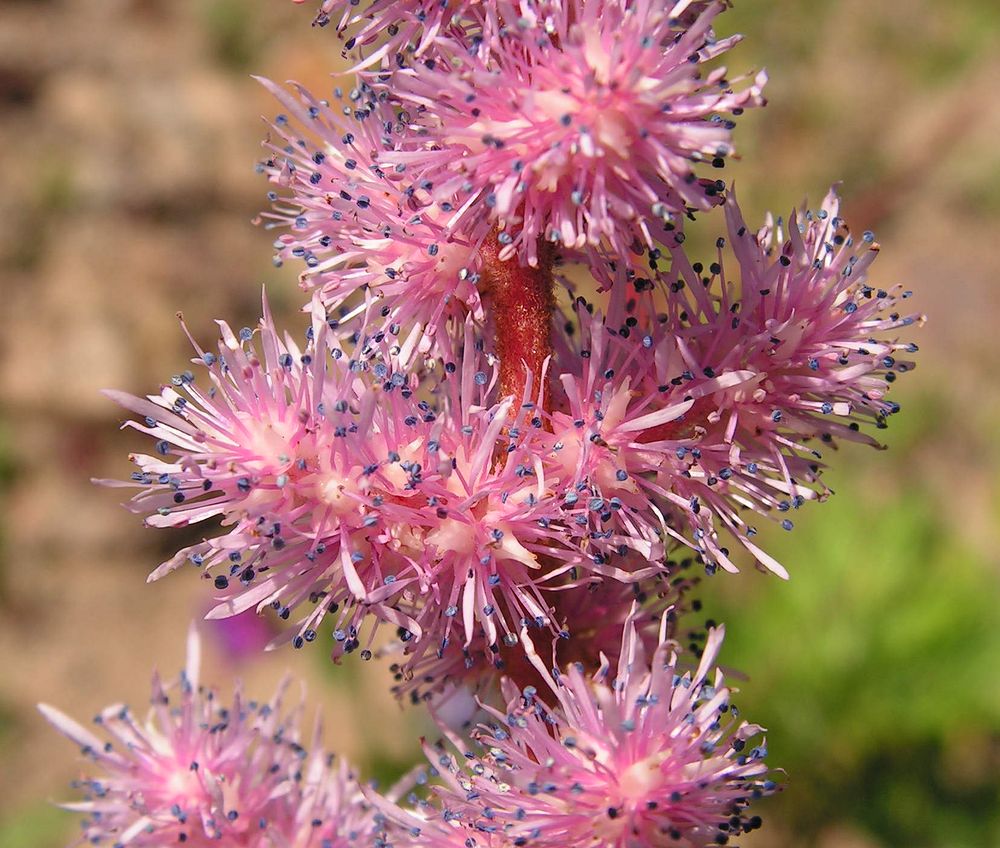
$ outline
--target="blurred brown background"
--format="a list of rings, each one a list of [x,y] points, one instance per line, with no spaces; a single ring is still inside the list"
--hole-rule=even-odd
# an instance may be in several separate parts
[[[766,826],[747,846],[980,848],[1000,845],[1000,537],[998,340],[1000,241],[1000,5],[980,0],[843,0],[740,1],[719,27],[749,36],[730,61],[731,69],[768,66],[770,107],[744,118],[735,136],[744,159],[727,169],[751,215],[784,211],[842,179],[849,221],[875,230],[884,249],[873,276],[884,285],[906,280],[931,323],[917,334],[920,367],[893,390],[904,411],[887,433],[888,454],[846,447],[832,464],[837,498],[798,517],[796,532],[770,540],[794,572],[788,586],[752,573],[710,581],[704,592],[706,612],[729,623],[727,661],[751,673],[740,699],[745,712],[770,727],[771,763],[788,768],[788,788],[764,810]],[[32,705],[45,699],[84,720],[110,701],[144,704],[152,666],[171,674],[181,664],[185,623],[203,611],[202,584],[186,573],[146,588],[144,575],[181,540],[141,529],[113,492],[92,488],[90,476],[126,476],[130,437],[115,430],[122,416],[97,390],[114,386],[143,394],[185,367],[188,351],[172,314],[181,309],[198,338],[212,339],[212,318],[253,325],[262,283],[292,325],[299,299],[293,269],[273,270],[269,235],[250,224],[268,189],[253,169],[270,104],[250,72],[328,90],[328,72],[343,65],[333,32],[309,28],[310,13],[283,0],[6,0],[0,7],[0,274],[5,329],[0,346],[0,847],[45,848],[67,844],[77,825],[48,802],[69,797],[76,751],[44,726]],[[266,695],[287,665],[309,680],[311,698],[326,714],[329,742],[376,774],[388,775],[414,757],[415,716],[390,702],[384,670],[356,662],[331,671],[322,648],[243,659],[212,630],[214,680],[243,676],[254,694]],[[702,238],[721,224],[709,216]]]

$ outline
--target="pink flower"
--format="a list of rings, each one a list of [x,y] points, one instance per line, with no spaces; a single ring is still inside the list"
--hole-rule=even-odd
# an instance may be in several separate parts
[[[125,486],[142,487],[128,507],[147,516],[147,526],[180,527],[220,517],[226,533],[182,550],[152,573],[152,581],[190,561],[214,581],[218,603],[208,617],[223,617],[271,605],[286,619],[292,609],[310,603],[313,608],[299,626],[296,645],[315,639],[317,623],[333,613],[339,642],[347,651],[358,647],[358,626],[366,610],[403,625],[388,603],[407,584],[408,562],[379,539],[420,512],[424,503],[406,493],[409,463],[399,451],[429,430],[435,416],[426,404],[413,398],[408,378],[380,363],[373,365],[348,357],[332,336],[321,310],[315,310],[305,348],[277,333],[266,303],[258,334],[246,327],[237,334],[222,321],[218,356],[194,344],[200,365],[208,370],[209,386],[201,388],[189,371],[146,400],[115,391],[108,395],[142,418],[125,424],[155,439],[155,455],[132,455],[139,469]],[[361,376],[371,367],[370,383]]]
[[[478,37],[477,41],[488,41],[498,27],[497,3],[478,0],[373,0],[361,10],[359,0],[323,0],[313,22],[314,26],[326,27],[333,22],[339,34],[350,32],[345,44],[345,54],[357,48],[375,46],[374,50],[360,60],[359,67],[369,66],[383,60],[391,64],[422,56],[444,39],[466,38],[470,29]],[[307,0],[292,0],[296,3],[303,3]]]
[[[634,624],[626,625],[616,677],[607,663],[590,679],[575,664],[557,679],[549,678],[549,695],[540,697],[532,687],[521,691],[506,685],[507,709],[491,711],[495,723],[481,729],[482,755],[455,760],[430,754],[441,765],[446,785],[439,790],[443,807],[464,822],[469,831],[502,834],[517,846],[636,848],[670,843],[695,848],[755,829],[761,821],[745,813],[750,800],[774,789],[763,762],[764,742],[754,748],[748,743],[762,728],[737,720],[721,672],[712,670],[723,638],[723,629],[711,630],[696,672],[683,672],[675,645],[663,639],[647,663]]]
[[[662,560],[679,543],[693,547],[709,565],[736,571],[718,531],[727,529],[757,558],[784,577],[784,569],[751,541],[755,531],[745,532],[741,509],[746,506],[764,511],[777,506],[777,496],[767,494],[768,474],[780,474],[780,469],[755,455],[752,464],[734,462],[735,448],[721,417],[735,394],[757,377],[750,369],[716,371],[701,362],[699,349],[685,346],[669,326],[650,317],[651,306],[645,286],[639,284],[639,307],[628,301],[627,280],[621,279],[612,290],[606,317],[591,313],[591,306],[578,302],[576,312],[581,327],[579,349],[563,351],[562,398],[551,418],[556,450],[552,456],[577,483],[579,495],[571,495],[582,525],[604,567],[611,568],[620,558],[638,555],[650,561]]]
[[[124,705],[109,706],[95,719],[109,741],[103,740],[51,706],[38,706],[53,727],[79,745],[95,770],[78,781],[86,800],[64,805],[68,809],[88,814],[83,835],[89,845],[163,846],[183,843],[194,848],[220,845],[265,848],[346,848],[363,835],[377,832],[374,818],[351,771],[316,748],[310,755],[302,745],[298,728],[301,706],[287,712],[282,704],[287,680],[269,702],[247,701],[238,688],[230,703],[199,684],[200,642],[193,627],[189,635],[187,664],[173,693],[153,676],[152,705],[148,717],[141,721]]]
[[[675,244],[670,274],[654,270],[659,292],[651,281],[621,272],[613,282],[607,317],[592,314],[592,307],[577,304],[582,339],[575,350],[565,346],[561,353],[563,399],[553,412],[552,425],[565,471],[586,486],[589,533],[608,560],[626,551],[655,552],[672,540],[688,544],[701,554],[709,569],[737,570],[721,532],[725,531],[763,565],[784,578],[786,569],[752,541],[757,529],[747,523],[745,509],[776,517],[787,530],[794,526],[785,514],[828,492],[819,481],[821,456],[810,442],[845,438],[877,444],[859,428],[868,421],[884,427],[884,419],[898,407],[883,397],[890,383],[913,364],[895,358],[899,350],[916,350],[914,345],[876,336],[917,321],[895,311],[898,291],[876,289],[867,284],[867,269],[878,251],[869,235],[858,245],[847,236],[832,193],[818,215],[792,216],[791,236],[782,246],[780,229],[770,226],[751,237],[732,196],[725,201],[735,266],[719,240],[718,257],[707,275]]]
[[[538,239],[551,240],[570,250],[605,248],[623,258],[634,246],[653,245],[665,225],[671,228],[688,209],[707,209],[718,203],[722,182],[697,178],[693,165],[704,160],[719,165],[731,151],[731,116],[762,102],[763,74],[737,91],[720,68],[703,74],[701,65],[727,51],[739,38],[716,39],[710,27],[722,4],[707,5],[689,28],[678,31],[674,10],[684,14],[690,4],[653,0],[623,3],[616,0],[570,1],[557,4],[539,4],[536,14],[522,14],[486,58],[453,47],[439,59],[395,72],[389,81],[392,95],[417,108],[413,119],[430,142],[425,150],[393,150],[384,160],[408,165],[433,184],[437,197],[461,201],[445,225],[462,233],[480,232],[483,226],[497,224],[507,257],[515,255],[532,266],[538,262]]]
[[[552,625],[542,592],[580,561],[581,552],[562,543],[562,485],[539,460],[546,434],[529,386],[525,399],[495,399],[496,369],[479,351],[470,320],[466,324],[460,366],[448,361],[423,400],[415,379],[376,357],[380,334],[348,356],[332,337],[321,311],[315,311],[306,348],[279,337],[266,305],[258,334],[244,328],[237,336],[223,321],[219,356],[194,347],[212,382],[207,391],[187,372],[148,400],[113,391],[111,397],[142,418],[125,424],[155,439],[155,455],[133,455],[139,470],[126,485],[142,488],[128,505],[154,527],[177,527],[221,517],[226,533],[180,551],[150,575],[154,580],[190,561],[213,579],[217,603],[208,617],[225,617],[270,605],[285,619],[295,607],[311,607],[289,636],[299,646],[314,639],[321,621],[333,614],[336,640],[344,653],[361,647],[360,625],[366,614],[400,628],[405,639],[427,646],[455,638],[469,644],[480,629],[491,643],[517,633],[525,620]]]
[[[381,155],[406,146],[405,127],[394,110],[380,102],[362,81],[351,94],[350,117],[297,86],[295,95],[267,80],[260,80],[289,112],[277,117],[271,127],[284,144],[271,142],[272,157],[261,166],[273,182],[287,191],[269,193],[274,209],[262,215],[268,226],[288,229],[276,239],[276,265],[292,258],[306,263],[300,278],[303,289],[316,291],[329,311],[341,310],[361,288],[369,292],[378,306],[384,329],[403,334],[404,361],[418,349],[426,351],[436,337],[439,351],[449,350],[446,331],[449,322],[459,327],[467,312],[483,319],[478,283],[481,262],[477,255],[484,233],[477,236],[444,228],[448,203],[430,205],[429,183],[413,184],[402,169],[380,163]]]
[[[725,285],[719,298],[710,298],[700,270],[689,264],[679,246],[672,247],[673,276],[685,284],[667,298],[672,323],[685,344],[697,345],[717,369],[749,368],[761,375],[760,385],[738,405],[738,426],[749,450],[756,436],[771,441],[768,452],[807,453],[800,441],[815,436],[828,443],[839,438],[878,444],[859,428],[872,424],[883,429],[886,418],[900,408],[884,396],[898,375],[911,370],[914,363],[897,359],[898,352],[916,352],[916,345],[899,341],[897,331],[923,321],[921,315],[900,313],[901,302],[911,295],[899,285],[884,288],[869,284],[868,273],[880,250],[871,232],[853,237],[840,213],[840,199],[832,188],[817,213],[806,210],[791,213],[788,230],[770,220],[755,235],[748,230],[734,195],[728,198],[725,207],[730,245],[740,280],[738,288]],[[708,268],[712,279],[725,277],[723,243],[720,239],[718,262]]]
[[[485,629],[478,628],[470,644],[452,638],[433,651],[421,652],[392,666],[397,682],[395,693],[416,703],[442,692],[446,700],[455,687],[462,687],[472,692],[488,693],[503,675],[519,687],[545,685],[531,657],[539,657],[552,668],[561,668],[571,663],[581,663],[584,667],[597,668],[605,656],[616,662],[621,646],[621,633],[634,601],[641,606],[630,615],[638,636],[651,651],[656,645],[663,610],[669,609],[667,634],[673,638],[677,618],[687,606],[685,596],[697,581],[681,575],[678,566],[639,583],[592,579],[588,582],[575,582],[550,592],[545,596],[551,607],[548,616],[554,626],[538,633],[539,647],[530,646],[530,653],[513,633],[491,643]]]

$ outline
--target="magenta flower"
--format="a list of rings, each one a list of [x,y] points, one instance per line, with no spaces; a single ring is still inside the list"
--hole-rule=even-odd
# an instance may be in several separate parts
[[[218,648],[223,655],[236,666],[257,657],[280,632],[273,621],[258,615],[255,610],[249,609],[236,615],[219,619],[213,619],[206,623],[205,630],[209,642]],[[207,613],[214,604],[204,609]]]
[[[395,72],[389,82],[392,95],[417,108],[414,121],[431,142],[425,150],[395,150],[384,159],[409,166],[434,185],[435,195],[451,203],[456,196],[461,202],[447,220],[448,228],[468,234],[496,224],[505,249],[501,258],[517,257],[531,265],[538,264],[538,239],[550,240],[572,251],[604,247],[622,258],[639,244],[653,246],[665,224],[671,227],[688,209],[708,209],[719,202],[722,181],[698,178],[693,167],[704,160],[719,165],[731,151],[731,121],[725,117],[762,103],[763,74],[737,90],[719,68],[704,74],[700,65],[726,52],[739,38],[716,39],[710,26],[723,4],[708,5],[688,28],[679,30],[673,11],[687,9],[690,4],[651,0],[625,4],[614,0],[572,1],[542,6],[538,15],[522,15],[485,59],[453,46],[441,59]]]
[[[187,664],[174,691],[164,687],[157,676],[153,677],[151,710],[143,721],[122,704],[110,706],[95,719],[109,741],[100,738],[51,706],[40,705],[41,712],[56,729],[78,745],[95,770],[78,781],[86,800],[63,805],[68,809],[85,813],[84,838],[88,844],[155,848],[182,843],[193,848],[221,845],[263,848],[346,848],[364,835],[376,832],[374,817],[349,769],[316,749],[310,755],[302,746],[298,728],[301,706],[286,712],[282,703],[287,681],[269,702],[247,701],[238,688],[230,703],[199,684],[200,642],[193,627],[189,635]]]
[[[434,336],[439,338],[439,350],[448,350],[444,330],[450,319],[463,319],[467,313],[483,318],[478,285],[480,263],[477,252],[484,234],[476,236],[445,228],[448,204],[430,205],[429,183],[411,184],[404,170],[381,163],[380,157],[407,144],[400,116],[378,100],[368,86],[361,82],[351,95],[351,118],[297,86],[295,95],[267,80],[260,80],[289,112],[278,116],[271,127],[285,143],[268,143],[273,154],[262,166],[273,182],[287,193],[270,192],[273,210],[262,215],[268,226],[287,229],[276,239],[276,265],[293,258],[307,266],[299,278],[304,289],[316,291],[329,311],[340,310],[362,288],[374,297],[385,328],[405,333],[401,343],[405,358],[419,348],[425,350]]]

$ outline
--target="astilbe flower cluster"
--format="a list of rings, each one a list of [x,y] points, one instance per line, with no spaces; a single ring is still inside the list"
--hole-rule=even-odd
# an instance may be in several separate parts
[[[752,744],[761,727],[738,720],[720,671],[713,669],[725,630],[710,630],[700,662],[693,671],[679,667],[676,645],[667,638],[665,625],[653,654],[648,660],[634,620],[625,623],[617,667],[605,659],[591,677],[575,663],[555,679],[539,664],[545,696],[532,685],[520,689],[508,679],[503,686],[503,708],[491,708],[475,735],[477,750],[469,751],[456,739],[457,751],[428,748],[428,758],[441,778],[433,799],[419,805],[420,818],[409,811],[383,807],[390,819],[414,832],[423,830],[425,823],[452,822],[460,832],[500,837],[511,846],[603,846],[723,844],[732,836],[758,828],[760,817],[745,814],[750,801],[774,789],[763,761],[765,744]]]
[[[618,272],[604,317],[582,300],[575,305],[581,340],[567,352],[578,364],[561,375],[566,410],[554,412],[554,429],[564,447],[563,458],[587,484],[594,505],[618,503],[610,538],[655,539],[659,528],[701,554],[707,566],[736,570],[718,531],[723,530],[769,569],[786,578],[786,569],[752,541],[757,529],[743,518],[745,510],[778,517],[785,530],[794,526],[785,514],[827,493],[818,480],[823,462],[819,448],[841,439],[877,444],[861,425],[883,426],[899,405],[884,398],[890,384],[913,364],[897,355],[917,348],[887,334],[917,322],[919,316],[898,311],[908,292],[872,286],[867,273],[879,250],[870,232],[855,241],[839,214],[839,200],[832,190],[817,213],[792,213],[788,237],[770,223],[755,233],[747,228],[733,194],[726,199],[727,236],[717,239],[717,259],[706,268],[689,260],[679,244],[670,248],[670,272],[660,271],[654,258],[650,276]],[[592,520],[596,528],[606,527],[600,507]]]
[[[484,237],[470,238],[447,231],[443,209],[432,205],[426,188],[411,184],[400,169],[381,160],[386,154],[415,144],[399,117],[399,110],[379,99],[363,81],[350,93],[348,105],[338,110],[336,101],[318,100],[299,86],[294,94],[266,80],[261,80],[287,110],[272,121],[271,157],[261,165],[273,183],[292,194],[281,198],[273,191],[274,207],[261,216],[267,227],[284,229],[275,242],[275,265],[294,258],[306,264],[300,278],[303,289],[316,291],[325,308],[334,312],[347,307],[358,290],[366,289],[376,301],[380,325],[398,335],[404,327],[399,356],[404,363],[429,346],[424,333],[446,346],[449,336],[437,329],[461,321],[468,313],[482,320],[482,302],[477,286],[480,264],[478,252]]]
[[[471,54],[456,40],[443,47],[439,58],[407,67],[390,77],[391,93],[413,109],[419,133],[433,142],[423,149],[394,151],[387,160],[406,164],[449,205],[460,204],[449,220],[452,226],[472,233],[499,226],[503,259],[514,255],[531,266],[539,262],[539,238],[570,250],[606,247],[614,256],[625,257],[634,245],[653,247],[664,225],[671,227],[688,209],[708,209],[718,203],[724,183],[696,174],[695,163],[706,161],[720,167],[732,150],[729,117],[763,102],[764,73],[737,89],[720,67],[704,74],[700,66],[726,52],[738,39],[715,39],[711,25],[722,4],[711,4],[679,31],[673,7],[684,5],[644,0],[628,4],[614,0],[571,0],[540,5],[534,15],[521,17],[500,35],[491,55]]]
[[[695,569],[735,571],[742,560],[786,578],[789,572],[757,540],[757,520],[771,517],[790,530],[794,511],[829,494],[822,481],[825,452],[843,440],[878,445],[872,433],[900,408],[885,395],[917,347],[898,338],[919,316],[902,311],[908,292],[874,280],[875,237],[851,234],[832,190],[819,209],[750,227],[726,182],[713,176],[732,152],[736,116],[763,103],[764,72],[730,77],[717,61],[740,41],[714,30],[728,3],[685,0],[507,0],[345,3],[325,0],[314,23],[332,25],[357,63],[357,82],[321,98],[298,85],[260,80],[281,105],[268,126],[260,170],[271,186],[260,222],[274,233],[275,264],[296,263],[307,298],[301,335],[280,332],[264,298],[260,325],[236,330],[220,320],[218,344],[203,347],[182,323],[195,351],[192,366],[146,397],[109,391],[151,443],[129,480],[102,482],[138,490],[127,506],[156,528],[200,527],[203,536],[152,571],[151,581],[191,564],[209,585],[212,619],[257,612],[291,620],[274,642],[331,644],[333,655],[390,656],[396,696],[434,705],[448,743],[429,751],[432,769],[381,794],[301,747],[293,719],[278,719],[280,704],[220,706],[189,667],[173,711],[156,683],[152,724],[144,726],[116,707],[102,722],[127,750],[109,747],[49,707],[44,710],[108,775],[85,780],[88,838],[123,844],[337,845],[616,848],[719,844],[759,826],[749,802],[775,789],[754,724],[741,723],[715,664],[724,629],[698,636]],[[726,223],[707,265],[688,255],[686,222],[712,210]],[[470,749],[457,729],[476,710],[481,718]]]
[[[201,649],[198,633],[192,628],[188,638],[186,667],[173,687],[166,686],[154,675],[148,716],[143,719],[122,703],[109,706],[93,719],[108,742],[51,706],[40,705],[41,712],[57,730],[79,746],[89,768],[78,784],[86,800],[64,805],[69,809],[86,813],[82,837],[87,844],[113,846],[244,846],[256,848],[346,848],[384,832],[381,819],[364,799],[362,789],[349,766],[320,749],[318,725],[311,741],[312,751],[304,747],[300,728],[302,704],[286,710],[287,679],[269,701],[248,700],[238,688],[230,700],[222,700],[216,690],[202,686],[199,677]]]
[[[472,348],[461,366],[445,363],[442,406],[418,398],[415,379],[378,358],[373,343],[346,355],[317,311],[302,350],[290,338],[279,339],[265,302],[258,349],[249,327],[236,334],[223,322],[218,354],[197,349],[196,363],[208,369],[211,386],[203,391],[194,373],[186,372],[147,400],[115,392],[113,397],[143,419],[127,423],[154,438],[156,455],[132,455],[139,469],[128,483],[142,489],[129,503],[151,526],[178,527],[220,516],[227,533],[181,550],[151,574],[154,580],[190,561],[211,579],[220,601],[208,616],[235,615],[251,607],[272,606],[286,619],[294,607],[311,606],[293,638],[297,646],[314,640],[319,623],[329,614],[335,618],[335,639],[348,652],[358,648],[361,618],[366,613],[399,626],[415,641],[459,629],[469,641],[477,620],[495,642],[499,631],[514,632],[522,619],[546,619],[546,610],[529,570],[539,568],[537,550],[567,557],[573,552],[559,550],[550,518],[558,508],[532,465],[532,441],[543,431],[526,419],[533,405],[488,401],[492,380]]]

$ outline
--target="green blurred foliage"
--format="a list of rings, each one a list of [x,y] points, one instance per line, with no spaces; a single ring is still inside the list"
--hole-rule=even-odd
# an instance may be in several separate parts
[[[784,0],[780,3],[767,4],[742,1],[736,3],[720,20],[720,31],[743,33],[747,38],[746,49],[762,59],[777,80],[792,74],[820,51],[828,41],[843,38],[862,39],[859,47],[872,55],[890,59],[903,76],[922,86],[948,85],[984,51],[993,49],[1000,26],[1000,4],[978,0],[953,0],[945,5],[928,0],[893,0],[874,9],[866,8],[866,3],[818,3],[813,0]],[[845,26],[843,15],[845,8],[865,13],[860,26]]]
[[[238,0],[203,0],[202,9],[205,31],[208,36],[214,58],[225,68],[234,72],[246,72],[252,70],[254,62],[260,53],[264,39],[257,18],[250,14],[245,3]]]
[[[43,803],[19,811],[8,820],[0,822],[0,844],[6,848],[37,848],[43,846],[67,844],[77,824],[74,820],[51,803]]]
[[[976,399],[955,388],[948,369],[965,369],[988,381],[970,343],[935,334],[935,311],[967,308],[960,302],[927,306],[920,293],[932,280],[914,280],[918,302],[931,313],[928,331],[907,335],[920,344],[919,373],[892,390],[905,409],[889,430],[891,451],[875,455],[850,445],[831,458],[826,482],[838,492],[826,505],[804,507],[792,533],[765,530],[765,544],[793,573],[787,585],[751,574],[706,582],[705,613],[728,624],[724,661],[749,674],[738,700],[748,717],[770,728],[771,763],[787,770],[787,791],[768,802],[774,827],[757,845],[862,845],[969,848],[1000,846],[1000,573],[979,521],[1000,524],[1000,487],[979,469],[998,468],[996,392],[984,381]],[[906,191],[934,191],[927,175],[947,162],[950,194],[941,213],[995,217],[1000,207],[996,161],[953,158],[978,111],[971,86],[1000,53],[1000,4],[969,0],[940,4],[925,0],[898,0],[885,4],[788,0],[779,4],[740,2],[720,20],[725,32],[744,32],[746,39],[726,61],[733,69],[766,65],[771,78],[768,108],[746,116],[737,135],[744,158],[726,169],[755,216],[768,207],[781,214],[806,194],[814,207],[830,179],[843,179],[843,193],[865,217],[857,225],[877,227],[897,257],[911,246],[892,233],[906,216]],[[900,124],[924,126],[923,142],[901,147],[892,130]],[[697,224],[692,243],[708,248],[715,234]],[[983,512],[967,509],[978,498]]]
[[[723,661],[750,674],[737,701],[748,717],[770,728],[770,763],[788,770],[787,792],[770,802],[772,815],[797,835],[795,845],[810,845],[831,822],[849,822],[887,846],[967,848],[1000,844],[1000,647],[997,614],[998,580],[950,526],[933,498],[917,487],[880,487],[870,467],[833,475],[838,493],[822,506],[806,507],[791,534],[768,529],[767,547],[789,566],[793,576],[785,586],[749,574],[708,583],[705,610],[728,625]],[[909,409],[913,422],[934,421],[930,402]],[[837,462],[850,467],[861,449],[848,447]]]

